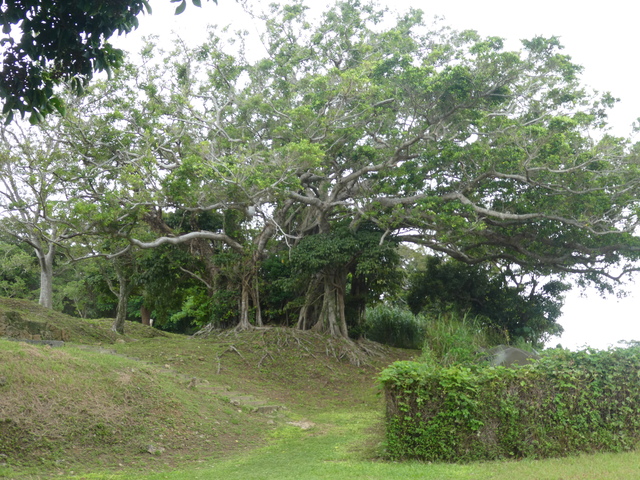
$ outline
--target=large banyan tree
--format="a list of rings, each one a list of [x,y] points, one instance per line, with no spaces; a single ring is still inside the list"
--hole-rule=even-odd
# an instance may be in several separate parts
[[[422,12],[414,9],[394,20],[371,4],[350,0],[336,4],[317,21],[308,20],[303,4],[274,6],[264,18],[261,48],[247,56],[245,33],[229,42],[225,32],[211,28],[208,40],[194,49],[180,44],[169,54],[150,44],[145,47],[140,65],[123,70],[118,78],[99,86],[69,112],[63,134],[77,163],[74,180],[81,193],[74,197],[100,214],[112,235],[127,239],[134,248],[208,241],[211,252],[234,254],[234,261],[225,274],[237,284],[240,328],[262,324],[261,298],[270,286],[259,281],[261,264],[275,255],[287,262],[301,283],[292,304],[296,325],[346,337],[349,320],[347,296],[375,287],[379,278],[391,278],[395,247],[406,241],[469,264],[491,263],[529,274],[576,273],[588,279],[605,282],[633,269],[640,245],[636,237],[640,181],[637,152],[627,140],[607,134],[606,111],[616,101],[609,95],[594,95],[579,83],[580,68],[564,55],[556,38],[535,38],[523,42],[521,51],[504,51],[502,39],[425,24]],[[208,228],[187,219],[205,212],[219,219]],[[166,215],[181,212],[186,221],[168,225]],[[220,271],[213,268],[192,274],[203,279]]]

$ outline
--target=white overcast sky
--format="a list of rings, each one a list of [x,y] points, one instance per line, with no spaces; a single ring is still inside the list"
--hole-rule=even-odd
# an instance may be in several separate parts
[[[640,18],[640,4],[629,0],[610,0],[606,2],[591,2],[568,0],[539,0],[532,2],[513,0],[442,0],[435,2],[400,0],[379,0],[400,13],[410,7],[422,9],[428,18],[435,16],[444,17],[443,23],[458,30],[467,29],[477,30],[481,35],[502,37],[507,41],[506,46],[511,49],[520,48],[519,40],[539,35],[560,37],[566,53],[585,68],[582,79],[585,85],[600,91],[608,91],[621,100],[609,116],[612,132],[621,136],[630,136],[632,123],[640,116],[640,36],[637,31]],[[626,288],[632,293],[624,299],[611,298],[602,299],[593,291],[568,293],[560,322],[566,330],[561,338],[551,340],[550,345],[561,343],[564,347],[575,348],[587,345],[597,348],[606,348],[620,340],[640,340],[640,285],[629,284]],[[212,24],[221,26],[230,25],[231,30],[244,29],[253,32],[259,28],[234,0],[218,0],[219,4],[204,0],[202,8],[194,7],[189,0],[186,11],[181,16],[174,16],[175,5],[166,0],[152,0],[153,15],[140,16],[140,28],[135,32],[114,42],[121,48],[131,51],[140,49],[140,37],[153,34],[169,42],[174,32],[187,42],[194,45],[204,38],[206,26]],[[317,12],[325,1],[307,1]],[[269,2],[252,2],[256,8],[264,8]]]

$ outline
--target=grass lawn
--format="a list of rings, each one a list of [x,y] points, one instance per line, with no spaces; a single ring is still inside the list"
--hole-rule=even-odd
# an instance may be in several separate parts
[[[371,427],[380,420],[375,414],[345,412],[340,414],[322,415],[313,418],[320,423],[306,431],[294,426],[282,427],[274,432],[267,446],[220,461],[205,461],[195,466],[152,473],[137,470],[131,472],[79,475],[70,478],[85,479],[145,479],[149,480],[214,479],[236,480],[283,479],[410,479],[435,480],[461,479],[468,480],[507,480],[520,479],[543,480],[613,479],[628,480],[640,478],[640,455],[636,453],[586,455],[557,459],[478,463],[465,465],[431,464],[416,462],[386,462],[366,457],[372,453],[366,446],[371,440]]]
[[[417,479],[514,480],[640,479],[640,453],[598,454],[555,459],[456,464],[384,461],[383,403],[374,379],[380,370],[396,359],[407,359],[418,352],[382,348],[368,343],[368,357],[359,356],[346,344],[315,334],[283,329],[272,329],[243,333],[222,333],[203,339],[158,334],[135,325],[126,337],[109,342],[109,322],[46,318],[64,326],[73,340],[61,349],[0,340],[0,478],[15,479],[239,479]],[[271,414],[254,413],[249,407],[233,405],[227,390],[264,398],[287,409]],[[35,322],[39,310],[33,305],[23,314]],[[149,451],[149,443],[164,447],[158,454]],[[92,349],[74,348],[75,343],[93,343]],[[222,393],[212,393],[214,388],[222,388]]]

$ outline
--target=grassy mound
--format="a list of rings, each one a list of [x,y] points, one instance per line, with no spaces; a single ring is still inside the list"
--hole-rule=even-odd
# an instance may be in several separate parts
[[[350,405],[382,414],[382,402],[375,379],[380,369],[397,359],[407,358],[417,353],[385,348],[368,341],[360,343],[333,339],[314,333],[275,328],[241,332],[216,332],[202,339],[164,333],[130,322],[126,324],[127,335],[118,338],[110,329],[112,320],[82,320],[46,310],[30,302],[0,299],[0,316],[9,314],[42,325],[54,325],[66,332],[68,343],[59,348],[0,339],[0,476],[70,476],[71,471],[135,469],[161,470],[213,458],[225,457],[271,443],[277,431],[290,429],[289,422],[305,421],[310,416],[342,411]],[[234,405],[228,395],[213,388],[268,399],[270,404],[286,406],[286,410],[270,415],[255,413],[250,408]]]
[[[153,464],[155,454],[163,453],[163,461],[178,461],[203,455],[209,456],[237,449],[241,439],[251,432],[258,438],[264,426],[264,419],[244,415],[223,399],[189,388],[188,382],[165,369],[128,358],[68,347],[54,348],[0,340],[0,362],[2,366],[0,382],[0,451],[4,455],[0,462],[13,466],[33,466],[40,468],[88,465]]]
[[[244,332],[226,331],[214,333],[204,338],[175,337],[170,341],[164,338],[114,345],[115,350],[146,360],[169,366],[180,372],[227,385],[233,389],[269,398],[290,408],[294,406],[306,410],[316,411],[350,403],[380,403],[376,381],[378,372],[396,359],[405,359],[415,356],[418,352],[388,348],[366,341],[356,343],[311,332],[282,328],[269,328]]]
[[[120,336],[111,330],[113,319],[97,319],[93,320],[76,318],[45,308],[33,302],[27,300],[0,298],[0,336],[31,339],[40,337],[44,340],[61,340],[74,343],[85,344],[114,343],[119,339],[125,341],[138,338],[161,337],[169,335],[153,328],[134,322],[126,322],[125,335]],[[47,334],[55,333],[56,337],[47,338]]]

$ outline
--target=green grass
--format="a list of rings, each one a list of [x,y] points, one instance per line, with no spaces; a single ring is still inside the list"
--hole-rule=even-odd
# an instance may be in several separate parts
[[[54,348],[0,340],[0,376],[4,377],[0,391],[0,451],[5,457],[0,457],[0,463],[12,465],[10,478],[23,471],[29,474],[51,471],[64,474],[79,468],[111,468],[120,464],[136,467],[149,464],[148,445],[156,445],[171,451],[171,464],[178,464],[211,455],[212,451],[235,451],[239,441],[250,435],[257,439],[266,434],[264,419],[248,417],[218,397],[213,397],[188,387],[186,380],[165,368],[124,357],[71,347]],[[242,432],[235,426],[242,424]]]
[[[413,462],[395,463],[384,461],[383,401],[375,382],[376,374],[393,360],[418,356],[419,352],[382,348],[366,343],[373,355],[365,358],[355,353],[348,344],[315,334],[276,329],[235,334],[229,332],[198,340],[175,335],[157,337],[146,327],[130,324],[125,343],[109,342],[108,321],[88,322],[75,327],[81,320],[64,318],[64,324],[71,334],[122,356],[68,346],[58,349],[0,340],[0,435],[6,449],[0,452],[0,478],[17,479],[243,479],[459,479],[472,480],[533,479],[537,480],[626,479],[640,478],[640,453],[600,454],[537,461],[499,462],[456,465]],[[221,396],[214,396],[185,385],[192,376],[209,385],[224,385],[232,389],[265,398],[287,407],[286,411],[266,417],[232,405]],[[144,450],[149,443],[163,445],[167,450],[158,456]],[[38,308],[20,303],[23,313],[38,321]],[[307,431],[289,423],[299,421],[314,423]]]
[[[481,317],[472,317],[466,314],[460,315],[453,312],[424,317],[425,327],[425,340],[421,361],[434,365],[449,365],[472,362],[476,361],[482,350],[498,344],[509,344],[509,339],[505,332],[498,331],[484,324]]]
[[[172,337],[170,334],[146,327],[138,323],[128,322],[126,335],[119,336],[111,330],[113,319],[79,319],[42,307],[36,303],[25,300],[10,298],[0,298],[0,321],[7,315],[12,315],[21,321],[44,327],[51,325],[64,332],[64,340],[79,344],[111,344],[118,340],[126,342],[145,337]]]
[[[378,419],[371,415],[344,413],[325,418],[332,424],[321,424],[312,429],[305,431],[295,427],[282,427],[273,434],[269,445],[223,461],[206,462],[197,466],[148,474],[138,471],[124,472],[117,474],[104,474],[96,473],[69,477],[80,479],[144,479],[148,480],[217,479],[233,480],[274,479],[411,479],[434,480],[462,479],[469,480],[511,480],[515,478],[538,480],[621,479],[627,480],[640,478],[640,456],[636,453],[587,455],[560,459],[479,463],[463,465],[429,464],[417,462],[391,463],[364,457],[360,449],[363,432]]]

